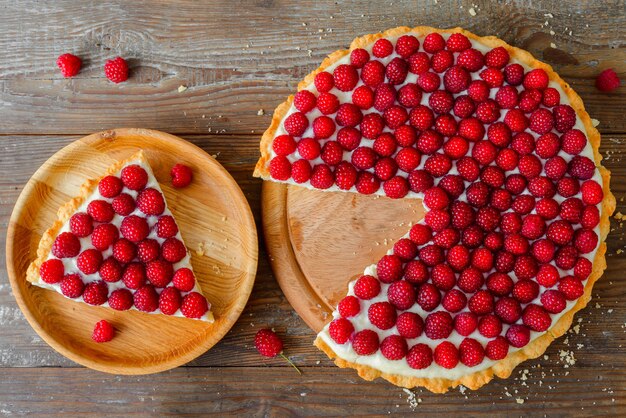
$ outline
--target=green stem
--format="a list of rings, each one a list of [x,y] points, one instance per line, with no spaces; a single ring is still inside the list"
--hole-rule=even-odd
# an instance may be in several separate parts
[[[282,357],[297,371],[301,376],[302,374],[301,372],[298,368],[292,361],[281,352],[280,355]]]

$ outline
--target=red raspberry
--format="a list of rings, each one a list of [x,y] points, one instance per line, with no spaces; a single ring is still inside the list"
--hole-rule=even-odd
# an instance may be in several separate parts
[[[510,345],[514,347],[519,348],[523,347],[529,343],[530,339],[530,330],[526,326],[514,324],[508,329],[506,333],[506,337]]]
[[[471,79],[470,75],[466,69],[461,66],[453,66],[446,71],[443,78],[444,86],[446,90],[452,93],[459,93],[467,89],[470,84]],[[472,97],[470,92],[470,97]]]
[[[457,60],[457,64],[471,72],[475,72],[482,68],[484,64],[484,58],[482,53],[474,48],[470,48],[463,51],[458,55]]]
[[[569,245],[560,248],[557,252],[555,259],[555,265],[563,270],[567,270],[572,269],[575,265],[578,255],[578,251],[573,245]]]
[[[378,302],[371,305],[368,310],[368,317],[371,323],[378,328],[384,330],[389,329],[395,325],[396,319],[396,310],[392,304],[388,302]]]
[[[446,50],[442,50],[434,54],[431,58],[431,66],[434,71],[438,73],[441,73],[453,65],[454,61],[454,56],[451,52]]]
[[[396,85],[403,83],[408,73],[408,64],[403,58],[395,57],[387,64],[385,72],[386,77],[389,83]]]
[[[472,99],[466,95],[462,95],[457,97],[453,109],[453,113],[458,117],[462,119],[467,118],[473,114],[475,110],[475,105]]]
[[[558,245],[564,245],[568,243],[572,240],[574,233],[573,229],[570,223],[566,221],[560,220],[554,222],[548,226],[546,236],[552,241]]]
[[[379,281],[375,277],[367,275],[362,275],[356,282],[353,289],[356,296],[361,299],[366,300],[371,299],[375,297],[379,294],[381,289]]]
[[[465,247],[461,245],[458,245],[451,248],[448,252],[446,259],[449,265],[456,271],[460,271],[466,267],[469,263],[469,250]]]
[[[523,84],[526,89],[538,89],[543,90],[548,86],[549,80],[548,74],[542,69],[533,69],[527,73],[524,77]]]
[[[446,42],[446,48],[451,51],[456,52],[460,52],[465,50],[471,47],[471,43],[465,35],[458,33],[451,34]]]
[[[576,113],[572,107],[568,105],[558,105],[553,108],[553,112],[555,120],[555,128],[558,132],[563,133],[573,128],[576,122]]]
[[[555,88],[549,87],[544,90],[542,102],[544,106],[549,107],[553,107],[559,104],[560,102],[560,93]]]
[[[490,95],[490,87],[485,81],[481,80],[473,80],[469,86],[468,90],[468,94],[471,99],[478,103],[486,101]],[[492,105],[491,104],[487,110],[492,111]],[[483,106],[481,109],[485,109]]]
[[[121,288],[113,291],[110,296],[108,300],[109,307],[115,310],[122,311],[128,310],[132,307],[133,303],[133,298],[132,294],[129,290]]]
[[[441,300],[441,296],[439,291],[433,284],[429,283],[424,283],[420,288],[418,292],[417,298],[417,302],[424,310],[429,312],[435,309],[439,305]]]
[[[282,353],[283,347],[283,343],[276,333],[272,330],[268,329],[262,329],[257,332],[254,340],[257,351],[262,355],[270,358]]]
[[[378,350],[379,346],[379,341],[378,334],[374,331],[368,329],[357,332],[352,339],[352,347],[358,355],[370,355],[374,353]]]
[[[60,288],[63,295],[69,298],[77,298],[83,294],[84,284],[79,274],[66,274],[63,278],[60,284]]]
[[[385,75],[385,67],[380,61],[374,60],[366,63],[363,67],[361,71],[361,78],[365,85],[372,87],[376,87],[384,81]]]
[[[548,220],[553,219],[559,214],[559,205],[554,199],[550,198],[545,198],[538,201],[535,208],[537,214]]]
[[[147,263],[146,268],[146,276],[153,285],[157,287],[164,287],[168,285],[171,281],[173,277],[173,269],[172,264],[166,261],[160,260],[155,260]]]
[[[396,43],[395,49],[396,53],[404,58],[408,58],[410,56],[418,50],[420,44],[418,39],[411,35],[404,35],[399,37]]]
[[[87,284],[83,292],[83,298],[84,302],[90,305],[95,305],[95,306],[104,304],[108,298],[108,288],[105,282],[101,281],[95,281]]]
[[[511,206],[513,200],[510,192],[504,189],[497,189],[492,192],[491,199],[490,203],[493,208],[499,211],[504,211],[508,210]]]
[[[317,106],[321,113],[325,115],[328,115],[336,112],[340,104],[338,98],[333,93],[323,92],[318,95],[317,101]]]
[[[128,216],[134,211],[136,206],[135,201],[129,194],[123,193],[113,199],[112,203],[112,207],[116,214],[123,216]]]
[[[581,221],[581,225],[586,228],[594,228],[599,222],[600,217],[598,208],[595,206],[586,206],[583,210]]]
[[[550,326],[552,321],[549,313],[545,311],[542,307],[534,304],[529,304],[523,311],[522,319],[524,324],[529,328],[534,331],[541,332],[546,331]]]
[[[458,364],[459,360],[459,353],[456,347],[452,343],[448,341],[444,341],[437,346],[434,351],[434,360],[438,365],[447,369],[452,369]]]
[[[158,302],[159,308],[163,314],[169,315],[173,315],[180,307],[182,302],[182,298],[180,293],[178,289],[174,287],[167,287],[160,293]]]
[[[537,282],[541,285],[547,288],[554,286],[557,282],[560,277],[558,270],[554,266],[547,264],[541,266],[538,272],[537,277]]]
[[[408,281],[415,284],[420,284],[425,282],[429,278],[429,274],[428,269],[422,261],[418,260],[414,260],[407,263],[405,269],[405,273],[404,278]]]
[[[97,272],[103,260],[102,258],[102,254],[100,251],[93,249],[87,249],[78,255],[77,260],[77,266],[79,270],[83,273],[88,275],[93,274]]]
[[[457,284],[459,288],[467,293],[474,293],[482,286],[484,282],[484,278],[481,272],[475,268],[471,267],[462,271]],[[474,303],[480,302],[480,299],[485,295],[481,295]]]
[[[81,246],[80,241],[73,233],[69,232],[62,232],[56,237],[52,247],[51,251],[54,256],[58,258],[69,258],[77,256],[79,254]]]
[[[374,44],[372,48],[372,52],[375,57],[379,58],[383,58],[389,55],[393,52],[393,44],[387,39],[382,38],[377,40]]]
[[[463,179],[458,175],[454,175],[450,174],[444,176],[440,181],[438,185],[448,193],[453,199],[457,199],[463,193],[465,189],[465,185]]]
[[[518,108],[522,111],[526,113],[530,113],[538,109],[541,103],[542,99],[542,95],[540,91],[535,89],[527,90],[521,92],[519,98]]]
[[[566,305],[566,300],[565,296],[561,291],[555,290],[546,290],[541,296],[541,302],[545,310],[553,314],[557,314],[561,312],[565,309]]]
[[[353,66],[357,68],[361,68],[369,61],[370,57],[369,53],[364,49],[358,48],[351,51],[350,57],[350,61]]]
[[[394,154],[397,148],[397,144],[395,139],[393,135],[389,133],[383,133],[376,138],[373,143],[372,148],[375,153],[383,157],[389,157]],[[360,150],[359,153],[369,153],[369,151]],[[372,156],[374,154],[365,154],[366,157]],[[369,160],[368,163],[372,163]]]
[[[423,131],[425,131],[421,133],[423,134],[433,125],[434,121],[434,115],[431,109],[423,105],[419,105],[412,109],[409,115],[409,120],[411,125],[417,129]]]
[[[384,111],[383,117],[387,126],[392,129],[395,129],[404,124],[408,119],[408,114],[404,107],[399,106],[395,105],[388,108]]]
[[[528,120],[522,111],[518,109],[511,109],[507,111],[507,112],[504,118],[505,125],[506,123],[513,132],[523,132],[527,128],[529,123]]]
[[[457,229],[447,228],[437,233],[433,240],[435,244],[445,249],[449,249],[456,245],[460,240],[460,234]]]
[[[378,179],[372,174],[368,172],[359,172],[355,186],[357,191],[361,194],[372,194],[376,192],[380,187],[380,183]]]
[[[309,121],[305,115],[301,112],[295,112],[290,115],[284,120],[284,127],[287,133],[295,137],[299,137],[303,135],[309,125]]]
[[[467,141],[463,138],[459,136],[453,136],[443,145],[443,149],[446,155],[453,159],[458,159],[466,155],[469,149],[469,145]]]
[[[450,214],[445,210],[430,210],[426,215],[424,219],[425,223],[433,229],[433,231],[438,232],[446,228],[450,223]],[[438,250],[428,249],[429,256],[435,257],[436,255],[437,259],[432,258],[428,263],[434,263],[431,265],[435,265],[437,263],[435,261],[441,261],[443,258],[443,254]],[[422,257],[426,256],[427,252],[422,250]]]
[[[72,77],[78,74],[82,65],[82,62],[80,58],[74,55],[69,53],[65,53],[58,57],[56,63],[62,73],[63,77],[67,78]]]
[[[148,284],[143,286],[136,291],[133,295],[133,299],[135,307],[139,310],[143,312],[152,312],[156,310],[159,306],[158,299],[158,295],[154,287]]]
[[[416,146],[418,150],[425,154],[429,155],[434,153],[440,149],[443,143],[443,138],[440,134],[435,131],[431,130],[426,130],[421,133],[417,140]]]
[[[521,85],[524,75],[524,68],[519,64],[509,64],[504,68],[503,72],[507,83],[513,86]]]
[[[446,45],[446,42],[442,36],[438,33],[432,33],[427,35],[424,39],[423,43],[423,47],[425,51],[431,54],[443,49]]]
[[[554,180],[559,180],[564,176],[567,171],[568,166],[564,159],[558,155],[554,157],[547,160],[544,166],[544,170],[548,178]]]
[[[573,300],[577,299],[583,295],[584,291],[584,287],[581,281],[571,276],[566,276],[559,280],[558,285],[558,290],[564,294],[567,300]]]
[[[483,361],[485,354],[484,350],[482,346],[479,342],[474,339],[470,338],[465,338],[459,346],[459,355],[461,363],[469,367],[473,367],[479,364]]]
[[[426,243],[431,239],[432,235],[431,229],[427,226],[422,224],[413,225],[409,233],[409,237],[414,243],[418,245],[422,245]]]
[[[110,341],[114,338],[115,334],[115,330],[111,324],[105,320],[100,320],[102,321],[97,322],[94,328],[92,335],[92,340],[98,343],[102,343]]]
[[[375,95],[371,88],[365,85],[362,85],[353,91],[352,96],[352,102],[357,106],[362,109],[367,109],[371,108],[374,104]]]
[[[570,197],[579,193],[580,185],[578,181],[570,177],[566,177],[559,180],[557,184],[557,190],[559,194],[564,197]]]
[[[586,280],[591,273],[592,272],[593,264],[591,261],[583,257],[579,257],[576,261],[574,268],[574,277],[575,277],[581,280]]]
[[[460,121],[458,127],[458,134],[462,137],[472,142],[476,142],[480,140],[484,137],[485,133],[485,129],[482,123],[478,119],[474,118],[468,118]]]
[[[338,131],[337,136],[337,142],[346,150],[351,151],[357,148],[361,141],[361,132],[354,128],[350,127],[344,127]]]
[[[396,94],[395,87],[390,84],[381,84],[376,88],[374,106],[377,110],[381,112],[385,110],[394,104],[396,98]]]
[[[191,168],[183,164],[179,163],[173,166],[170,172],[171,180],[172,178],[172,185],[176,188],[182,188],[187,186],[192,182],[193,174]],[[295,143],[294,148],[295,150]]]
[[[504,74],[499,70],[495,68],[488,68],[480,72],[480,76],[490,87],[494,88],[502,86],[504,81]]]
[[[334,182],[333,174],[331,170],[326,164],[321,164],[314,167],[311,175],[310,184],[314,187],[320,189],[326,189],[332,186]]]
[[[408,59],[409,67],[409,72],[416,74],[421,74],[427,72],[430,68],[430,59],[427,53],[421,52],[417,52],[411,55]]]
[[[134,243],[138,243],[147,237],[149,233],[150,229],[148,223],[145,218],[135,215],[130,215],[123,219],[120,227],[120,231],[123,237]],[[103,225],[99,225],[94,231],[95,235],[96,230]],[[93,234],[92,239],[93,241]]]
[[[442,305],[447,311],[455,313],[460,311],[465,307],[467,302],[467,298],[464,293],[456,289],[452,289],[447,293],[444,296],[442,300]]]
[[[395,176],[383,184],[383,188],[386,195],[391,198],[396,199],[401,198],[407,195],[409,190],[409,185],[405,178],[399,176]]]
[[[325,71],[322,71],[315,75],[314,80],[314,84],[317,90],[321,93],[330,91],[334,86],[334,81],[333,76],[329,73]]]
[[[316,159],[321,154],[321,147],[319,141],[312,138],[303,138],[298,144],[298,152],[303,159],[310,160]],[[275,174],[272,174],[272,177],[287,180],[291,174],[292,169],[289,162],[286,158],[275,158],[271,161],[278,161],[274,167]],[[270,163],[270,172],[272,169],[272,163]]]
[[[315,95],[311,92],[307,90],[301,90],[295,94],[293,102],[296,109],[302,113],[306,113],[310,111],[315,108],[317,101]]]
[[[127,265],[122,276],[122,280],[125,286],[129,288],[134,290],[138,289],[144,285],[146,280],[145,268],[143,264],[135,262]]]
[[[487,289],[492,293],[498,296],[504,296],[510,293],[513,287],[513,280],[507,275],[503,273],[498,272],[494,272],[488,276],[486,283]]]
[[[351,65],[347,64],[341,64],[336,67],[333,72],[333,78],[334,84],[336,88],[342,91],[352,91],[358,82],[359,78],[356,68]]]
[[[503,336],[499,336],[494,339],[488,342],[485,348],[485,353],[488,358],[495,361],[503,359],[507,356],[508,352],[509,344],[507,340]]]
[[[409,260],[414,259],[417,254],[417,246],[410,239],[404,238],[397,241],[394,245],[393,250],[395,255],[399,256],[403,260]]]
[[[352,296],[345,296],[339,303],[337,308],[339,313],[342,317],[350,317],[354,316],[358,314],[360,310],[360,305],[359,301],[356,297]]]
[[[471,262],[472,266],[482,272],[486,272],[492,269],[494,260],[493,253],[486,248],[477,248],[472,254],[472,258]],[[479,220],[480,218],[480,210],[479,212]],[[488,207],[483,209],[489,209]]]
[[[390,179],[396,175],[398,167],[394,159],[387,157],[377,160],[374,170],[375,175],[381,180],[385,181]]]
[[[380,350],[384,357],[390,360],[399,360],[405,357],[407,353],[408,349],[407,343],[405,339],[397,335],[390,335],[383,340],[380,345]]]
[[[424,170],[415,170],[410,173],[408,178],[410,189],[414,192],[418,193],[423,192],[433,186],[434,181],[433,177],[427,172]]]
[[[451,316],[448,312],[442,311],[438,311],[428,315],[425,320],[424,332],[427,337],[434,340],[448,338],[453,329],[453,321]]]
[[[73,215],[70,219],[70,230],[75,236],[80,237],[85,237],[91,234],[93,230],[93,221],[90,215],[83,212],[78,212]]]
[[[515,151],[521,155],[524,155],[532,153],[535,147],[535,144],[533,136],[526,132],[520,132],[514,136],[512,142],[511,146]]]
[[[355,184],[357,179],[357,172],[353,165],[345,161],[341,161],[335,171],[335,181],[338,187],[342,190],[348,190],[352,188]]]
[[[532,245],[531,253],[539,262],[546,263],[552,260],[553,257],[556,250],[554,244],[550,241],[546,239],[542,239],[534,242]]]
[[[430,93],[434,92],[439,88],[441,81],[438,75],[432,72],[426,72],[419,75],[417,82],[418,86],[424,91]]]
[[[514,272],[517,277],[521,282],[524,279],[530,279],[536,276],[538,268],[536,260],[530,256],[523,255],[517,258],[515,264],[514,268]]]
[[[530,119],[530,129],[535,132],[539,134],[543,134],[547,133],[551,131],[554,125],[554,118],[552,114],[549,110],[542,108],[536,110],[531,114]]]
[[[163,195],[156,189],[152,188],[148,188],[139,192],[136,202],[137,202],[137,206],[144,214],[149,215],[158,215],[162,214],[165,209],[165,203]]]
[[[377,266],[377,272],[379,280],[384,283],[390,283],[399,280],[402,274],[402,262],[400,258],[396,255],[385,255],[378,261]]]
[[[480,290],[471,297],[468,302],[468,307],[470,311],[478,315],[483,315],[489,313],[493,311],[494,301],[493,297],[490,292],[484,290]]]
[[[416,338],[422,334],[424,324],[422,318],[418,314],[411,312],[404,312],[397,316],[396,327],[400,335],[405,338]]]
[[[605,92],[609,92],[617,89],[620,85],[620,80],[616,73],[613,69],[606,69],[599,74],[596,79],[595,86],[601,91]]]
[[[110,222],[115,214],[111,204],[103,200],[94,200],[89,203],[87,207],[87,212],[92,218],[94,220],[98,222],[104,222],[102,223]]]
[[[577,129],[572,129],[565,132],[561,137],[561,144],[563,151],[571,155],[577,155],[581,153],[587,143],[587,139],[584,133]]]
[[[118,261],[113,258],[114,257],[109,257],[101,263],[99,270],[99,275],[104,281],[113,283],[119,281],[122,276],[122,269]]]
[[[343,149],[339,143],[335,141],[329,141],[324,144],[322,149],[321,156],[323,162],[329,165],[336,165],[340,163],[343,159]]]
[[[195,278],[194,274],[191,269],[185,268],[181,268],[175,271],[173,276],[172,281],[173,286],[183,292],[188,292],[192,290],[195,286]]]
[[[420,343],[413,346],[409,351],[406,357],[406,360],[409,366],[414,369],[423,369],[429,367],[433,360],[431,348],[427,344]]]
[[[480,227],[487,232],[495,230],[498,225],[500,220],[500,216],[497,210],[491,207],[484,207],[479,209],[476,220],[476,224]]]
[[[439,90],[432,93],[429,98],[429,105],[434,112],[438,114],[442,114],[447,113],[452,109],[454,103],[454,99],[452,95],[444,90]]]
[[[397,95],[397,99],[400,104],[405,107],[410,108],[416,107],[421,103],[422,93],[418,86],[414,84],[407,84],[400,88]],[[353,96],[353,103],[354,101],[354,94]],[[363,86],[361,87],[368,88]]]
[[[518,94],[517,89],[511,86],[503,86],[498,90],[496,94],[495,99],[499,106],[504,109],[511,109],[515,107],[518,103]]]
[[[476,328],[478,323],[477,318],[475,314],[470,312],[463,312],[455,316],[454,321],[454,328],[456,332],[463,336],[467,336],[473,333]]]
[[[521,303],[529,303],[537,297],[539,293],[539,287],[535,281],[529,280],[519,280],[514,286],[512,292],[513,297]]]
[[[127,80],[129,76],[129,70],[128,63],[122,57],[117,57],[112,60],[107,60],[104,67],[105,76],[111,81],[115,83],[123,82]]]
[[[574,242],[577,250],[582,254],[589,253],[595,249],[598,243],[598,236],[593,230],[589,229],[579,229],[576,233]]]
[[[50,284],[54,284],[59,282],[63,279],[64,273],[64,266],[62,261],[57,259],[50,259],[43,262],[40,267],[39,271],[41,279],[46,283]]]
[[[480,168],[478,162],[474,158],[468,157],[462,157],[457,163],[457,169],[460,175],[464,180],[472,182],[476,180],[480,173]]]
[[[466,247],[471,248],[475,248],[479,246],[482,242],[484,237],[484,233],[480,227],[476,225],[472,225],[464,230],[462,236],[462,242]]]
[[[503,47],[497,47],[485,53],[485,64],[489,67],[504,68],[510,59],[508,51]]]
[[[454,286],[456,282],[455,274],[452,269],[448,266],[444,264],[440,264],[433,267],[431,272],[432,278],[432,283],[438,288],[444,291],[450,290]]]
[[[360,127],[362,136],[368,139],[374,139],[381,134],[384,127],[384,122],[383,117],[375,113],[365,114],[362,120]]]
[[[583,208],[583,204],[581,200],[577,198],[569,198],[562,202],[559,215],[562,219],[567,221],[573,224],[580,222]]]
[[[161,250],[161,257],[165,260],[171,263],[176,263],[183,259],[186,256],[187,252],[185,245],[179,240],[173,237],[165,240],[162,245]]]
[[[98,189],[100,194],[104,197],[109,198],[113,198],[117,196],[121,193],[123,186],[122,181],[117,177],[109,175],[101,179],[98,185]]]
[[[542,165],[540,160],[535,156],[531,154],[521,156],[519,163],[519,170],[522,175],[529,179],[536,177],[541,173],[542,169]]]
[[[163,238],[167,238],[175,236],[178,232],[178,228],[176,223],[173,217],[169,215],[165,215],[160,217],[157,221],[156,226],[157,236]]]
[[[496,302],[495,307],[495,314],[504,322],[508,324],[513,324],[521,317],[522,311],[520,304],[517,300],[509,297],[502,297]]]
[[[589,180],[584,182],[581,186],[582,199],[585,204],[590,205],[596,205],[602,202],[604,196],[602,187],[596,182],[592,180]]]
[[[342,344],[346,343],[354,332],[354,328],[351,322],[344,318],[339,318],[332,321],[329,326],[329,334],[334,341],[339,344]]]
[[[137,165],[130,165],[123,168],[121,172],[121,179],[125,187],[126,187],[132,190],[139,190],[143,189],[146,185],[148,180],[148,174],[141,166]]]
[[[497,122],[491,125],[490,125],[487,131],[487,137],[492,143],[498,147],[503,148],[507,146],[511,142],[512,136],[511,132],[507,125],[501,122]]]

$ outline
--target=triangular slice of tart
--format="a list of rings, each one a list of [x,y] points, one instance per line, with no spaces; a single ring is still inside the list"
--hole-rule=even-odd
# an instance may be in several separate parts
[[[59,209],[57,221],[44,233],[38,247],[37,258],[29,267],[26,280],[37,286],[58,292],[70,299],[96,306],[103,306],[120,311],[135,309],[144,312],[190,318],[210,322],[214,321],[211,306],[202,293],[194,274],[190,258],[177,224],[143,151],[139,151],[130,157],[111,165],[103,177],[85,182],[78,195]]]

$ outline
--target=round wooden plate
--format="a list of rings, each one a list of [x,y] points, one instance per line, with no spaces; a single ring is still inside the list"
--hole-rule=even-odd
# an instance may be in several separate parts
[[[376,262],[392,247],[393,243],[409,231],[410,226],[423,218],[424,210],[420,199],[393,200],[386,197],[367,196],[354,193],[326,192],[264,181],[262,197],[262,217],[266,243],[273,271],[282,290],[293,307],[303,319],[315,332],[319,332],[328,320],[333,309],[346,293],[348,282],[362,274],[365,267]]]
[[[19,306],[34,330],[57,351],[80,364],[100,371],[119,374],[145,374],[159,372],[185,364],[211,348],[227,333],[239,317],[247,302],[254,282],[258,256],[258,245],[255,225],[248,203],[235,181],[219,163],[198,147],[177,137],[161,132],[143,129],[117,129],[91,135],[74,142],[57,152],[36,171],[18,198],[9,223],[7,239],[7,267],[12,288]],[[30,285],[25,279],[26,268],[36,256],[36,250],[42,234],[55,220],[58,208],[78,193],[81,184],[87,179],[100,177],[114,161],[126,158],[140,148],[144,150],[180,228],[186,244],[192,255],[191,261],[204,294],[212,304],[216,319],[213,324],[182,318],[146,314],[136,311],[119,312],[72,301],[55,292]],[[194,170],[194,182],[184,189],[176,190],[171,186],[169,170],[178,161],[189,165]],[[97,344],[90,339],[94,324],[101,319],[109,320],[118,331],[116,338],[105,344]],[[198,252],[199,246],[204,246],[204,255]]]

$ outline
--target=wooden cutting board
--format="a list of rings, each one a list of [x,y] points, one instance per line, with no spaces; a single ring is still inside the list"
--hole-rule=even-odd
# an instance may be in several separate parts
[[[319,332],[328,320],[333,309],[346,293],[348,283],[363,273],[364,268],[378,261],[396,241],[410,230],[410,226],[423,218],[424,212],[420,199],[403,199],[395,200],[383,197],[361,195],[354,193],[326,192],[264,181],[262,195],[262,217],[266,244],[274,273],[280,286],[290,303],[303,319],[315,332]]]
[[[17,201],[8,226],[7,245],[7,267],[13,292],[22,311],[35,331],[58,352],[85,366],[105,372],[120,374],[144,374],[162,371],[187,363],[212,347],[228,332],[244,309],[253,285],[257,267],[258,245],[255,225],[248,203],[235,181],[216,160],[194,145],[172,135],[145,129],[117,129],[91,135],[74,142],[59,151],[41,166],[27,183]],[[55,292],[31,285],[25,281],[26,268],[34,258],[40,237],[56,218],[57,209],[76,194],[84,180],[101,177],[111,163],[128,157],[139,149],[143,149],[162,188],[168,204],[176,219],[191,256],[191,262],[204,294],[212,304],[216,319],[213,324],[181,318],[147,314],[136,311],[119,312],[72,301]],[[168,171],[178,161],[189,165],[194,173],[194,181],[185,189],[173,189]],[[109,320],[119,332],[109,343],[97,344],[90,339],[94,324],[101,319]]]

